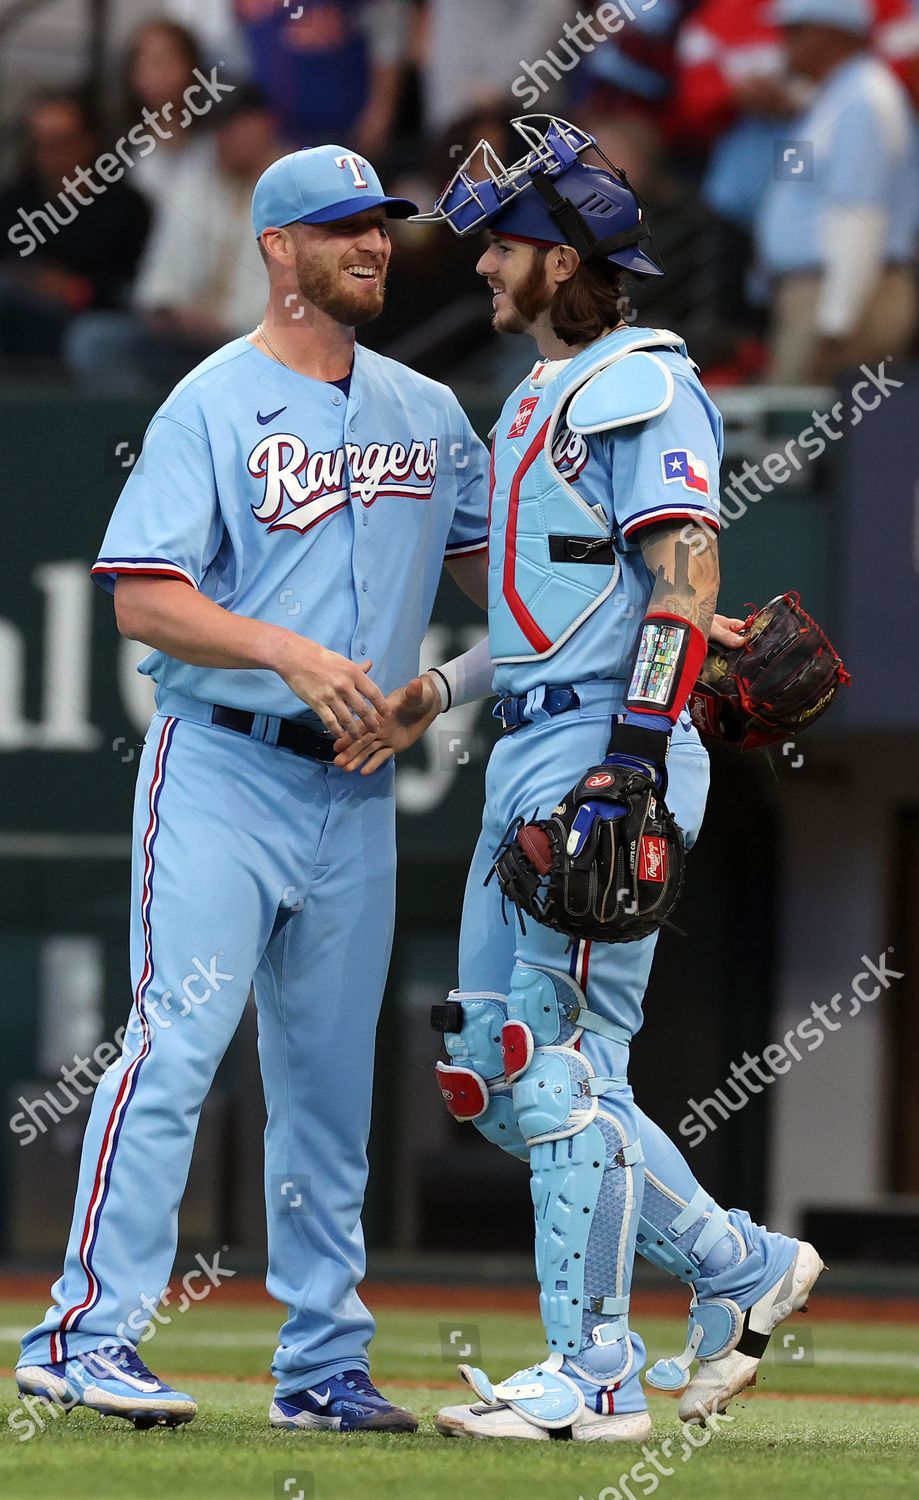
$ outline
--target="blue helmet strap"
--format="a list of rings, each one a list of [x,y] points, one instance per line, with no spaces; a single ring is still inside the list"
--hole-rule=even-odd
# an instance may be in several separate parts
[[[649,232],[642,224],[599,239],[585,222],[576,206],[562,196],[552,180],[543,172],[534,172],[531,177],[531,182],[565,237],[565,242],[575,249],[582,260],[593,257],[603,257],[629,246],[633,246],[651,237]]]

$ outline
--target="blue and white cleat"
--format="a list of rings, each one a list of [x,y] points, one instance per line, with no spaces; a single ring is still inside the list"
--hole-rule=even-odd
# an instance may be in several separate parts
[[[572,1375],[560,1354],[552,1354],[539,1364],[521,1370],[502,1383],[492,1383],[482,1370],[465,1365],[458,1366],[461,1376],[481,1400],[472,1406],[452,1406],[441,1409],[434,1418],[437,1431],[447,1437],[470,1437],[479,1439],[568,1440],[587,1442],[641,1442],[649,1436],[652,1424],[637,1377],[621,1385],[601,1386]]]
[[[21,1399],[34,1398],[69,1411],[78,1406],[84,1406],[106,1416],[118,1416],[132,1421],[138,1431],[157,1426],[173,1427],[192,1420],[197,1412],[197,1404],[192,1397],[171,1388],[153,1374],[129,1345],[109,1345],[61,1362],[44,1365],[21,1365],[15,1372]]]
[[[318,1382],[314,1388],[307,1388],[284,1397],[276,1396],[269,1410],[269,1420],[272,1427],[287,1429],[316,1429],[346,1432],[360,1431],[415,1432],[419,1421],[409,1410],[391,1404],[374,1386],[365,1371],[351,1368]]]

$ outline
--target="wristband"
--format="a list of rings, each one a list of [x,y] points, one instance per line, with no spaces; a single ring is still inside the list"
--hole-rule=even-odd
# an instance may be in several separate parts
[[[664,715],[671,725],[675,724],[697,679],[707,652],[706,638],[696,625],[675,614],[655,611],[646,615],[643,623],[636,662],[626,698],[626,707],[629,715]]]
[[[435,684],[440,696],[442,712],[448,712],[452,705],[452,691],[448,680],[441,669],[435,667],[427,668],[428,674],[434,676],[437,680]]]
[[[636,724],[626,722],[613,725],[606,754],[628,755],[651,764],[660,770],[665,767],[670,741],[670,733],[653,728],[640,727]]]

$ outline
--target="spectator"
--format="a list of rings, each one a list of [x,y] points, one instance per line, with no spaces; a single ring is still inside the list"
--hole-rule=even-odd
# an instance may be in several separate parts
[[[203,194],[191,179],[184,179],[168,199],[139,271],[132,313],[87,316],[78,320],[68,334],[64,351],[72,369],[91,378],[97,386],[122,390],[169,385],[223,343],[257,325],[264,307],[264,272],[250,222],[251,193],[260,174],[281,152],[273,119],[259,92],[242,85],[222,104],[216,129],[217,167]]]
[[[641,199],[655,252],[664,266],[665,276],[627,279],[628,299],[622,315],[649,326],[673,328],[685,339],[692,357],[704,367],[729,361],[735,352],[732,331],[726,326],[712,251],[713,220],[695,191],[677,178],[669,168],[663,128],[647,114],[630,112],[614,119],[587,119],[585,126],[597,139],[599,146],[611,161],[623,169]]]
[[[409,10],[405,0],[275,0],[236,0],[237,13],[249,46],[254,79],[276,108],[282,136],[293,149],[333,141],[357,148],[376,161],[386,150],[396,115]]]
[[[815,85],[809,108],[787,128],[790,145],[777,159],[777,170],[767,192],[758,229],[759,259],[774,288],[768,376],[778,382],[826,381],[860,362],[872,364],[907,352],[918,320],[914,256],[919,215],[919,153],[915,121],[905,91],[890,70],[866,52],[872,18],[868,0],[778,0],[774,14],[783,27],[790,73]]]
[[[362,340],[371,348],[407,363],[432,378],[451,381],[465,361],[486,347],[494,352],[499,347],[492,334],[490,300],[475,267],[476,257],[467,241],[439,231],[437,227],[393,219],[388,226],[393,245],[384,312],[362,330]],[[508,124],[512,111],[505,103],[494,110],[477,111],[452,123],[414,170],[392,176],[389,191],[426,207],[433,202],[443,184],[481,140],[486,139],[506,164],[522,154],[525,146]]]
[[[789,133],[789,121],[805,107],[812,85],[808,80],[787,76],[781,34],[775,23],[772,0],[701,0],[679,34],[677,49],[678,66],[672,108],[674,135],[699,156],[710,155],[702,186],[703,198],[716,217],[715,257],[725,317],[739,329],[760,332],[762,319],[749,303],[748,289],[754,221],[771,179],[774,144]],[[877,49],[908,78],[919,55],[919,20],[910,0],[871,0]]]
[[[64,331],[77,313],[87,308],[116,308],[128,292],[147,234],[150,214],[144,199],[111,168],[127,170],[115,155],[108,156],[104,173],[96,122],[82,91],[58,91],[39,94],[25,112],[26,161],[20,176],[0,194],[0,356],[11,359],[50,358],[58,356]]]
[[[427,0],[425,57],[423,83],[425,115],[429,132],[440,134],[448,125],[474,110],[492,107],[506,97],[509,86],[515,100],[525,100],[531,87],[545,91],[543,100],[525,105],[531,111],[545,111],[559,104],[567,85],[567,74],[581,63],[583,54],[570,41],[564,42],[562,27],[576,9],[568,0],[462,0]],[[512,112],[524,113],[522,102]]]
[[[144,117],[143,110],[156,114],[162,123],[163,136],[158,138],[155,150],[137,158],[131,183],[148,198],[156,213],[187,174],[202,187],[215,166],[216,151],[212,126],[214,114],[192,116],[186,126],[182,125],[185,92],[194,81],[195,72],[204,70],[204,61],[194,34],[185,27],[170,19],[155,19],[142,24],[129,42],[125,70],[125,131]]]
[[[248,77],[248,54],[236,13],[236,0],[158,0],[163,16],[178,22],[194,33],[210,64],[218,61],[228,74],[241,80]]]
[[[752,259],[754,220],[770,178],[774,142],[787,132],[789,119],[801,108],[805,97],[801,82],[787,79],[780,35],[770,20],[771,0],[703,0],[680,33],[673,114],[680,137],[702,160],[708,156],[700,193],[715,222],[712,251],[715,274],[720,287],[723,318],[739,337],[746,333],[761,339],[764,318],[751,304],[748,287]]]
[[[697,8],[698,0],[657,0],[652,7],[621,16],[625,23],[585,57],[583,70],[587,83],[587,105],[593,112],[621,118],[626,114],[637,114],[649,120],[669,138],[673,136],[671,107],[676,71],[676,47],[685,21]]]

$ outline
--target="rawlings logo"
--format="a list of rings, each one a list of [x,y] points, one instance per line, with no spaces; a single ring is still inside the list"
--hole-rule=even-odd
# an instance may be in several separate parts
[[[247,459],[248,474],[265,482],[261,502],[252,506],[253,515],[271,531],[289,529],[303,533],[347,504],[351,495],[367,508],[381,498],[430,499],[434,489],[437,466],[437,438],[408,444],[371,442],[365,447],[350,443],[335,450],[310,452],[299,437],[286,433],[273,433],[258,442]]]
[[[614,778],[612,774],[607,772],[599,772],[589,776],[585,782],[585,788],[590,789],[597,789],[604,788],[612,784]]]
[[[529,397],[522,400],[507,434],[508,439],[521,436],[525,433],[534,410],[538,403],[540,397]]]
[[[644,835],[641,840],[639,854],[639,865],[638,874],[640,879],[662,884],[666,878],[667,862],[667,852],[665,840],[657,836]]]

